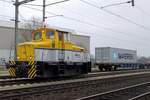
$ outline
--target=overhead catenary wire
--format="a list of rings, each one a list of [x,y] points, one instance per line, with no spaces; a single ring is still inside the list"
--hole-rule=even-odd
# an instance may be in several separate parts
[[[4,15],[0,14],[1,17],[8,18],[14,18],[14,17],[6,15]]]
[[[87,24],[91,26],[101,27],[96,25],[95,25],[88,22],[87,22],[73,18],[69,17],[62,15],[64,16],[60,16],[66,19],[77,21],[81,23]],[[37,8],[31,7],[24,5],[22,5],[23,7],[28,8],[33,10],[40,11],[41,13],[42,10]],[[104,28],[103,29],[111,31],[116,32],[115,30],[105,27],[100,26],[102,27],[100,28]],[[55,16],[57,15],[59,15],[48,11],[46,11],[47,13]],[[4,0],[4,1],[5,1],[6,0]],[[10,3],[10,2],[9,1],[9,3]]]
[[[150,31],[150,28],[144,26],[144,25],[139,24],[131,20],[128,19],[129,19],[117,14],[116,14],[105,9],[100,9],[104,7],[100,7],[93,4],[92,4],[84,0],[79,0],[87,4],[102,10],[110,14],[120,18],[127,21],[140,27]],[[39,9],[36,8],[33,8],[33,7],[27,7],[27,6],[23,6],[28,8],[32,8],[32,9],[39,10]],[[55,2],[55,3],[60,3],[65,1],[69,1],[69,0],[63,0],[63,1]],[[1,0],[8,3],[12,3],[11,1]],[[51,13],[51,12],[46,12],[56,16],[57,14],[54,13]],[[125,2],[119,4],[123,4],[123,3],[129,3],[129,1]],[[52,2],[51,4],[53,4]],[[118,4],[118,3],[115,3]],[[50,5],[50,4],[47,4]],[[108,5],[109,6],[109,5]],[[111,5],[110,5],[111,6]],[[104,6],[105,7],[105,6]]]
[[[143,25],[137,24],[137,23],[122,16],[114,13],[107,10],[102,9],[99,7],[84,0],[79,0],[87,4],[102,10],[110,14],[125,20],[131,23],[143,28],[150,31],[150,28],[148,28]],[[43,10],[31,7],[25,6],[23,4],[24,7],[36,10],[36,11],[40,11],[38,10],[42,11]],[[47,13],[57,16],[57,14],[50,12],[47,11]],[[65,1],[70,1],[68,0],[62,0]],[[109,28],[109,30],[113,30],[111,29]],[[80,22],[82,21],[77,20]],[[12,2],[7,2],[10,3]],[[63,17],[65,18],[64,15]],[[106,29],[108,28],[103,28]],[[4,1],[6,0],[2,0]],[[61,0],[61,2],[62,2],[62,1]],[[71,18],[70,17],[70,19],[71,19]],[[86,22],[86,24],[87,24],[87,23]]]
[[[137,23],[129,19],[118,14],[117,14],[105,9],[102,10],[110,14],[120,18],[129,22],[137,26],[146,30],[150,31],[150,28],[143,25]]]
[[[137,4],[135,8],[137,8],[140,12],[149,17],[150,17],[150,13],[147,12],[138,5]]]
[[[86,24],[89,25],[93,27],[93,26],[99,28],[100,26],[87,22],[81,20],[70,17],[68,17],[63,15],[63,16],[59,16],[66,19],[73,20],[74,21],[82,23],[82,24]],[[33,10],[40,11],[41,12],[42,10],[37,8],[29,7],[24,5],[22,6],[26,8],[28,8]],[[51,14],[51,15],[55,15],[56,16],[58,14],[52,13],[52,12],[46,11],[46,13]],[[116,33],[116,31],[114,31],[108,28],[108,29],[106,28],[106,30],[108,30]],[[113,38],[119,40],[119,38],[116,38],[116,37],[115,38],[114,37],[111,37]],[[28,21],[24,19],[24,21]],[[105,29],[105,28],[104,29]],[[108,36],[107,36],[108,37]]]
[[[64,16],[60,16],[60,17],[74,21],[79,22],[83,24],[89,25],[93,27],[99,28],[100,26],[94,24],[81,20],[74,18],[66,16],[62,15]],[[117,32],[118,34],[118,31],[114,31],[113,29],[105,28],[104,27],[105,30],[110,31],[116,33]],[[115,37],[111,37],[118,40],[123,40]],[[46,12],[52,14],[57,15],[57,14],[50,12]],[[106,37],[105,34],[104,36]],[[130,41],[133,42],[135,41]],[[148,45],[150,44],[145,44]],[[109,37],[108,35],[107,37]],[[128,41],[127,39],[126,41]],[[36,10],[37,10],[37,9],[36,8]],[[39,10],[38,9],[38,11],[39,11]],[[98,33],[98,35],[99,35],[99,34]],[[147,43],[147,42],[146,41],[146,43]]]
[[[99,26],[91,23],[86,22],[76,19],[69,17],[63,16],[64,18],[75,21],[80,22],[80,23],[89,25],[93,27],[96,27],[98,30]],[[121,33],[118,31],[116,31],[112,29],[108,28],[105,29],[108,31],[110,31],[114,33]],[[140,39],[145,43],[147,44],[145,45],[149,45],[146,40],[145,42],[145,39],[143,40],[144,39]],[[124,39],[115,38],[122,41]],[[126,41],[128,41],[127,39]],[[134,42],[133,40],[132,42]],[[114,38],[114,37],[113,36],[113,38]],[[138,40],[139,40],[139,39],[138,38]]]
[[[96,33],[98,34],[95,35],[106,38],[107,36],[107,40],[112,39],[116,41],[122,41],[124,39],[121,39],[119,38],[106,35]],[[75,29],[76,30],[76,32],[84,33],[89,34],[89,32],[86,32],[82,30]],[[80,20],[72,19],[74,18],[65,17],[63,18],[69,19],[74,21],[78,21]],[[124,40],[127,41],[131,43],[132,42],[134,42],[134,41]],[[80,21],[83,25],[84,24],[86,23],[82,23],[82,21]],[[71,29],[71,30],[75,30],[73,29]],[[125,44],[127,43],[125,42],[124,42]],[[27,21],[26,19],[25,21]],[[89,23],[88,25],[90,25]],[[146,45],[148,45],[147,43]],[[92,25],[92,24],[91,23],[91,25]],[[137,42],[135,42],[135,43],[136,43]],[[139,43],[138,42],[138,44],[139,44]]]
[[[74,18],[65,16],[64,15],[59,17],[62,17],[66,19],[72,20],[77,22],[81,22],[80,23],[89,25],[93,27],[93,26],[99,28],[100,26],[94,24],[84,21]],[[23,5],[23,7],[24,7],[34,10],[39,11],[43,11],[40,9],[26,6]],[[116,33],[117,32],[118,33],[120,33],[112,29],[108,28],[103,28],[108,31],[108,30]],[[45,12],[52,15],[56,15],[54,16],[59,15],[48,11]]]
[[[53,3],[47,4],[44,6],[48,6],[57,4],[68,1],[70,0],[61,0],[63,1],[58,1]],[[23,5],[35,6],[43,7],[43,5],[33,4],[25,4]]]
[[[146,37],[141,36],[143,37],[140,36],[140,37],[136,35],[131,33],[131,34],[126,33],[128,32],[120,31],[116,30],[112,28],[101,26],[98,27],[101,28],[105,30],[113,32],[118,33],[122,35],[129,36],[127,37],[137,36],[139,40],[140,39],[143,39],[145,42],[145,39],[150,39]],[[60,6],[59,7],[70,12],[74,14],[76,14],[82,17],[86,17],[86,18],[90,19],[90,17],[85,15],[86,14],[82,15],[81,14],[74,12],[76,11],[74,11],[70,9],[66,9]],[[71,20],[82,22],[84,21],[82,20],[78,20],[74,18],[68,18]],[[94,17],[93,16],[93,18],[94,18]],[[86,24],[87,24],[87,23],[86,22]]]
[[[27,6],[23,5],[21,6],[27,8],[38,11],[39,12],[44,11],[42,9],[34,8],[35,7],[30,7],[26,5]],[[46,11],[46,13],[53,15],[59,15],[52,12]]]
[[[126,21],[135,25],[148,31],[150,31],[150,28],[147,27],[143,25],[137,23],[129,19],[118,14],[117,14],[105,9],[101,9],[99,6],[92,4],[91,3],[84,0],[79,0],[82,2],[86,4],[96,8],[100,10],[105,11],[105,12],[117,17]]]
[[[0,1],[4,2],[13,4],[13,1],[3,0]]]
[[[93,26],[98,28],[101,27],[94,24],[87,22],[77,19],[71,17],[63,16],[65,15],[59,17],[63,17],[63,18],[75,21],[85,24],[89,25],[93,27]],[[105,28],[104,26],[104,29],[108,31],[108,30],[116,33],[116,32],[119,33],[121,32],[119,32],[109,28]],[[50,12],[46,12],[56,16],[57,14]],[[39,9],[35,9],[38,10],[39,12]],[[30,8],[31,8],[31,7],[30,6]],[[147,42],[146,41],[146,43],[147,43]]]
[[[127,2],[122,2],[111,4],[99,7],[102,9],[107,7],[116,6],[124,4],[131,3],[131,1],[125,1]]]
[[[4,15],[0,14],[0,20],[7,21],[11,21],[15,18],[14,17],[6,15]]]

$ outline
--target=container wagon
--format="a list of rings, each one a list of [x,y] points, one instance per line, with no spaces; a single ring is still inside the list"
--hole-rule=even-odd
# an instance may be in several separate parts
[[[95,49],[95,65],[97,65],[101,71],[104,70],[116,70],[117,68],[128,69],[134,69],[139,68],[140,63],[139,65],[137,62],[137,54],[136,50],[131,50],[118,48],[108,47],[98,47],[96,48]]]

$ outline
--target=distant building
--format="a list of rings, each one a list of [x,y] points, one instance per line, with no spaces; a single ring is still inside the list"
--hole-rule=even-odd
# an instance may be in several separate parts
[[[15,35],[14,22],[6,21],[1,21],[0,24],[0,65],[4,65],[5,63],[3,62],[8,61],[9,58],[13,58],[14,56],[14,43]],[[24,28],[19,27],[18,34],[18,39],[17,41],[18,43],[26,41],[30,41],[31,39],[31,30],[28,30]],[[22,25],[18,24],[20,25],[18,26],[24,26]]]

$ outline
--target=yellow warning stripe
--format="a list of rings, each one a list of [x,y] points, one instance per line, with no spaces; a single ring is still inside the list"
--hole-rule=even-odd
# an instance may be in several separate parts
[[[10,67],[8,70],[8,71],[11,77],[12,76],[16,76],[15,72],[15,68]]]
[[[13,76],[15,76],[15,69],[13,67],[12,70]]]
[[[33,66],[29,69],[28,74],[28,78],[32,79],[32,78],[36,77],[36,66],[35,65],[31,65]]]
[[[13,65],[12,61],[10,60],[9,64],[10,62],[10,65]]]
[[[31,65],[31,67],[28,71],[28,78],[32,79],[32,78],[36,77],[36,68],[34,60],[30,60],[28,64],[29,65]]]
[[[31,61],[29,61],[28,65],[30,65]]]
[[[28,65],[33,65],[34,63],[34,61],[32,60],[30,61],[29,61]]]
[[[31,64],[32,66],[34,63],[34,61],[32,61]]]
[[[11,61],[13,65],[16,63],[12,60],[13,61]]]
[[[36,72],[38,71],[34,70],[36,71],[32,74],[31,78],[32,78],[36,77]]]
[[[16,64],[16,63],[13,59],[14,65]]]
[[[12,70],[13,76],[15,76],[15,69],[13,67]]]
[[[10,75],[11,77],[12,75],[12,73],[10,68],[9,67],[8,71]]]
[[[13,75],[10,67],[9,70],[10,76],[14,76]]]
[[[36,76],[36,69],[33,69],[29,75],[27,76],[32,79],[33,78],[35,78],[32,76]]]
[[[28,75],[29,78],[33,78],[34,75],[35,77],[36,71],[35,67],[33,70],[32,68],[32,70]]]
[[[10,65],[15,65],[16,64],[14,60],[9,60]]]
[[[12,59],[10,62],[11,62],[11,65],[13,65]]]
[[[37,74],[35,73],[33,77],[34,78],[35,78]],[[36,71],[37,73],[37,70]]]
[[[30,70],[29,68],[28,74],[35,68],[37,68],[33,65],[31,68]]]

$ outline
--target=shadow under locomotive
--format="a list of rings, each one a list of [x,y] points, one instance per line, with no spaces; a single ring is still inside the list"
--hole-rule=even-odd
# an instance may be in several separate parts
[[[7,67],[11,77],[28,78],[32,79],[35,78],[50,78],[59,77],[70,76],[74,76],[82,74],[86,74],[91,71],[90,65],[91,66],[90,62],[83,63],[82,61],[82,63],[78,62],[79,63],[75,62],[77,63],[69,62],[71,63],[65,62],[50,62],[34,61],[8,61],[10,62],[6,64]]]

